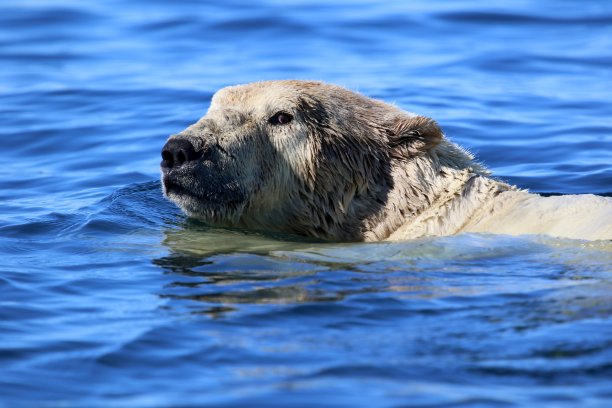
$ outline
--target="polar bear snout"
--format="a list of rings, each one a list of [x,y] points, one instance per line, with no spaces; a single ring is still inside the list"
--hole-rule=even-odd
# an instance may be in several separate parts
[[[197,151],[193,145],[189,140],[182,138],[173,138],[165,144],[161,151],[162,161],[160,164],[162,171],[166,172],[173,169],[179,168],[186,164],[197,160],[203,155],[203,150]]]

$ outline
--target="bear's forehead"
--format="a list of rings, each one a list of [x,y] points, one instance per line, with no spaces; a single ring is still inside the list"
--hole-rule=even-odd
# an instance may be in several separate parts
[[[279,111],[286,111],[291,112],[299,105],[301,97],[306,95],[310,98],[319,99],[324,97],[326,85],[322,83],[311,81],[285,80],[279,81],[266,81],[227,87],[220,90],[213,96],[210,111],[229,109],[238,110],[245,113],[266,115],[275,113]]]
[[[347,115],[349,110],[361,117],[368,116],[370,121],[385,121],[392,116],[413,116],[414,114],[402,111],[395,106],[369,98],[341,87],[314,81],[286,80],[257,82],[244,85],[237,85],[223,88],[214,95],[209,110],[209,116],[215,116],[225,110],[231,110],[240,114],[260,118],[273,115],[281,110],[292,114],[300,110],[302,104],[306,101],[309,109],[332,109],[338,115]]]

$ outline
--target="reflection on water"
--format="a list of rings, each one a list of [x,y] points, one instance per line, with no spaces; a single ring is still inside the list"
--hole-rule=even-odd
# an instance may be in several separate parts
[[[571,241],[542,237],[511,237],[488,235],[465,235],[398,243],[336,244],[279,240],[269,236],[233,231],[217,231],[191,223],[165,230],[165,241],[170,253],[154,262],[167,272],[172,282],[164,287],[161,296],[169,299],[168,308],[219,319],[227,330],[216,334],[242,351],[256,345],[260,357],[274,360],[249,364],[244,360],[237,375],[245,380],[268,381],[274,378],[285,378],[284,384],[308,390],[326,388],[323,378],[335,387],[374,382],[386,390],[395,389],[391,384],[400,381],[426,400],[449,404],[455,391],[459,399],[483,398],[487,405],[502,404],[520,395],[532,402],[542,398],[574,401],[575,387],[591,390],[597,398],[606,398],[606,392],[588,385],[592,379],[609,374],[612,297],[609,267],[612,262],[612,243]],[[505,386],[492,393],[474,385],[503,379]],[[422,378],[436,378],[438,382],[425,386]],[[522,388],[533,381],[543,385]],[[452,393],[446,380],[455,384]],[[242,336],[237,347],[235,335]]]
[[[190,221],[182,227],[165,230],[164,244],[170,249],[169,255],[153,261],[176,279],[165,290],[163,296],[175,299],[198,301],[215,310],[232,311],[235,304],[284,304],[322,302],[339,302],[350,296],[365,294],[386,294],[395,299],[433,300],[454,297],[475,298],[508,294],[512,297],[593,284],[593,280],[607,277],[600,272],[612,263],[612,242],[584,242],[544,237],[512,237],[474,234],[397,243],[374,243],[360,244],[314,243],[292,237],[293,241],[244,231],[215,230]],[[528,267],[530,262],[538,263],[545,252],[550,260],[535,270]],[[586,304],[600,302],[591,298]],[[601,293],[602,284],[595,285]],[[424,309],[433,307],[427,302]]]

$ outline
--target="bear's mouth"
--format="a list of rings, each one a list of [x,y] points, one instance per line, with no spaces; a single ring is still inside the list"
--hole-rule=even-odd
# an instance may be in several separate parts
[[[166,196],[170,197],[170,195],[176,195],[180,196],[187,195],[194,196],[198,196],[183,186],[171,180],[170,176],[165,175],[162,180],[164,189],[164,192]]]
[[[227,184],[221,189],[202,189],[202,185],[195,185],[195,190],[190,186],[186,186],[175,178],[168,174],[164,174],[162,178],[163,190],[165,196],[180,208],[188,215],[216,225],[225,225],[231,220],[235,219],[241,208],[246,204],[244,194]]]

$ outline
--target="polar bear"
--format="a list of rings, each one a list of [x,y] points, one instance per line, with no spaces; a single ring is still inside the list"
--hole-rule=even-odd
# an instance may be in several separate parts
[[[363,241],[402,240],[467,232],[511,234],[540,234],[579,239],[612,239],[612,198],[590,195],[542,197],[497,180],[465,150],[448,140],[435,121],[334,85],[312,81],[283,80],[260,82],[223,88],[214,95],[206,115],[183,131],[170,137],[162,150],[161,173],[164,194],[187,214],[214,226],[290,233],[334,241]]]

